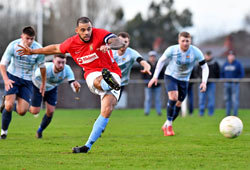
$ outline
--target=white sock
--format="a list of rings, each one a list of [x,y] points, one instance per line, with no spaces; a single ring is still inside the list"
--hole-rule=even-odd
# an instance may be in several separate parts
[[[165,127],[170,126],[172,126],[172,121],[166,120],[163,126]]]
[[[168,126],[172,126],[172,121],[168,120],[165,122],[165,126],[167,127]]]
[[[3,131],[5,130],[1,129],[1,135],[5,134],[6,135],[7,135],[7,131],[9,130]]]

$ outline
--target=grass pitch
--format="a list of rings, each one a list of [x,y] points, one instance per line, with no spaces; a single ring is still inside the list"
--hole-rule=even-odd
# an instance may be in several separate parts
[[[184,118],[178,118],[174,123],[174,130],[176,135],[172,137],[164,137],[161,127],[165,120],[166,116],[159,117],[154,112],[147,116],[143,116],[143,110],[139,109],[135,110],[115,110],[112,115],[104,134],[98,140],[93,146],[90,152],[86,154],[71,154],[71,148],[75,145],[84,145],[92,129],[93,123],[99,114],[99,110],[63,110],[57,109],[50,125],[43,133],[43,139],[35,139],[35,133],[43,117],[44,111],[41,112],[39,118],[35,118],[29,114],[23,117],[19,116],[14,113],[8,132],[8,136],[6,140],[0,140],[0,169],[61,169],[84,169],[88,170],[97,169],[122,169],[126,170],[141,169],[145,170],[172,169],[231,169],[250,169],[250,165],[249,161],[250,157],[250,110],[240,110],[239,116],[243,122],[244,126],[243,132],[238,138],[232,139],[228,139],[222,136],[219,132],[219,124],[225,114],[223,110],[217,110],[213,117],[199,117],[196,112],[193,116],[188,116]]]

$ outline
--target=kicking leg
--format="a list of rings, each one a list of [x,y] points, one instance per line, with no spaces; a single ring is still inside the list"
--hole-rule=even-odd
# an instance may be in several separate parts
[[[86,153],[90,150],[92,146],[95,142],[100,136],[102,132],[105,128],[106,127],[109,120],[109,118],[117,102],[117,100],[112,94],[108,94],[104,96],[101,102],[101,113],[98,118],[95,122],[91,133],[85,145],[80,147],[75,147],[72,149],[73,153]]]

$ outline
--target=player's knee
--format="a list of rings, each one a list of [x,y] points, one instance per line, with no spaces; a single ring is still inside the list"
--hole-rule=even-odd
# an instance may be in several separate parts
[[[98,90],[102,90],[101,85],[101,83],[102,77],[101,76],[97,77],[94,81],[94,84],[95,88],[100,89]]]
[[[9,112],[12,111],[13,107],[13,104],[9,103],[6,103],[5,106],[5,110]]]
[[[30,113],[34,115],[40,114],[38,113],[41,111],[34,110],[30,110]]]
[[[17,110],[17,112],[20,116],[24,116],[28,110],[29,109],[23,108],[19,108],[21,107],[17,108],[16,112]]]
[[[103,113],[104,117],[109,117],[111,113],[112,112],[114,107],[110,105],[111,106],[108,106],[103,109]]]
[[[45,114],[49,117],[52,117],[54,112],[48,112]]]
[[[40,111],[40,109],[37,109],[31,106],[29,110],[30,113],[34,115],[38,114]]]
[[[26,113],[26,111],[22,110],[24,111],[20,111],[17,113],[21,116],[24,116]]]
[[[176,96],[175,96],[168,97],[171,99],[169,100],[176,101],[178,100],[178,97]]]
[[[105,108],[105,113],[111,113],[113,111],[113,107],[111,105]]]

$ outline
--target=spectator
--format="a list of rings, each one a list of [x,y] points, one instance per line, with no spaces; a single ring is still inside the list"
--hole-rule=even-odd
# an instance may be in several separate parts
[[[226,115],[229,116],[231,111],[232,105],[233,107],[233,112],[234,116],[237,116],[238,114],[239,96],[239,83],[237,82],[228,82],[224,83],[224,97],[226,104]],[[235,58],[235,53],[232,51],[230,51],[227,57],[227,60],[223,66],[221,72],[221,78],[231,78],[229,79],[236,78],[243,78],[244,76],[244,70],[241,63],[237,60]]]
[[[147,87],[147,85],[149,81],[152,77],[154,73],[156,67],[157,61],[157,53],[154,51],[150,51],[148,54],[149,57],[148,62],[151,66],[151,70],[152,75],[144,74],[143,73],[143,78],[146,82],[147,83],[144,90],[145,92],[144,109],[144,113],[146,117],[148,114],[149,116],[152,103],[153,98],[154,96],[155,107],[156,111],[159,116],[161,116],[161,84],[159,83],[156,85],[152,85],[152,87],[150,88]],[[162,79],[163,79],[164,74],[162,71],[159,78]]]
[[[193,83],[191,82],[189,82],[188,87],[187,95],[187,99],[188,105],[189,115],[192,115],[193,113]],[[190,79],[192,79],[196,78],[195,75],[195,70],[193,70],[191,74]]]
[[[199,92],[199,115],[202,116],[203,116],[205,111],[206,105],[206,101],[207,103],[208,115],[211,116],[214,114],[215,106],[215,96],[216,86],[215,82],[208,82],[207,85],[207,90],[204,92]],[[220,76],[220,69],[219,65],[215,59],[213,57],[211,51],[207,51],[205,54],[205,59],[208,65],[210,72],[209,70],[209,75],[208,80],[212,78],[219,78]],[[202,77],[202,73],[200,68],[198,68],[198,77],[200,78]]]

